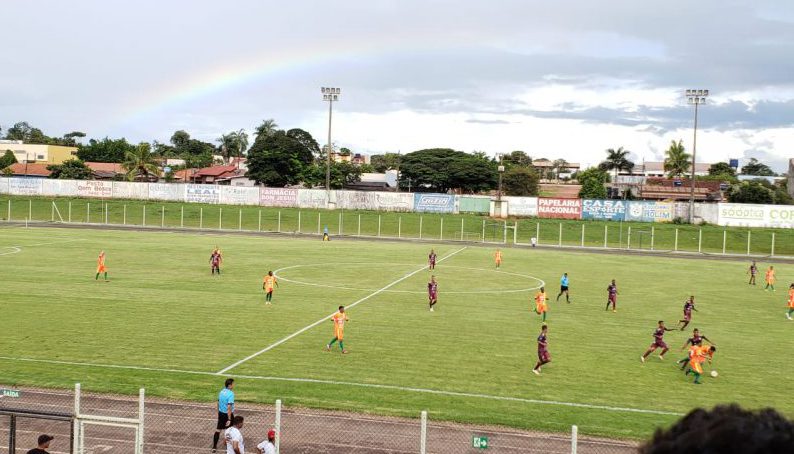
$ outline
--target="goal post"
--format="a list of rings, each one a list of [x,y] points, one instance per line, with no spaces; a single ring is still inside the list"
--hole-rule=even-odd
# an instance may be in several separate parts
[[[79,454],[88,454],[89,452],[85,446],[85,430],[87,426],[100,426],[132,429],[134,432],[134,454],[143,454],[144,436],[144,421],[145,399],[145,392],[144,388],[139,389],[138,404],[138,412],[137,417],[133,418],[116,417],[86,414],[81,412],[81,384],[75,384],[74,403],[73,439],[72,452]]]

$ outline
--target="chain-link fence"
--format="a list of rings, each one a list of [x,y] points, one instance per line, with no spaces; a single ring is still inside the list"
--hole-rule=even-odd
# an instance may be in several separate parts
[[[237,403],[237,414],[245,418],[243,429],[246,452],[257,453],[256,445],[265,440],[268,430],[273,429],[278,433],[277,444],[280,453],[334,453],[357,454],[384,453],[403,454],[454,454],[483,452],[502,453],[562,453],[619,454],[637,452],[636,443],[577,436],[575,426],[569,434],[552,434],[526,431],[496,426],[481,426],[433,421],[428,421],[426,411],[415,418],[401,418],[299,408],[282,407],[278,400],[274,406],[243,403]],[[112,422],[133,420],[139,416],[139,400],[131,396],[78,392],[79,397],[75,400],[75,392],[37,389],[15,389],[16,397],[0,398],[0,449],[11,454],[23,453],[34,447],[37,436],[45,433],[55,437],[50,448],[51,453],[112,454],[135,454],[136,430],[129,425],[123,426]],[[146,397],[141,428],[143,435],[142,452],[149,454],[161,454],[181,452],[210,452],[218,412],[214,403],[195,403]],[[26,413],[60,415],[60,420],[27,416]],[[73,447],[72,440],[75,427],[83,426]]]

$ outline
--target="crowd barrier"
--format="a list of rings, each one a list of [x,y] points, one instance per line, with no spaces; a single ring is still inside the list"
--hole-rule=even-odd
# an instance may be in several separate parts
[[[426,193],[367,192],[361,191],[224,186],[218,185],[149,183],[89,180],[62,180],[10,177],[0,179],[0,193],[25,196],[57,196],[111,199],[131,199],[212,204],[317,209],[335,208],[349,210],[370,210],[396,212],[493,214],[493,203],[491,197]],[[503,203],[507,205],[506,214],[511,217],[534,217],[552,219],[569,219],[654,222],[671,222],[678,218],[689,220],[689,203],[684,202],[605,200],[538,197],[503,197]],[[726,226],[794,228],[794,205],[765,205],[722,203],[696,203],[694,217],[696,221]]]

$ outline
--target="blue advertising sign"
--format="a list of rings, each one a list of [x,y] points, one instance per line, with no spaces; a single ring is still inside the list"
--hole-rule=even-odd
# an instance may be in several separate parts
[[[625,216],[625,221],[658,222],[672,222],[674,215],[674,207],[672,203],[667,202],[631,201]]]
[[[602,220],[621,221],[625,219],[625,215],[628,202],[621,200],[602,200],[584,199],[582,202],[582,219]]]
[[[454,213],[455,204],[455,195],[437,194],[432,194],[416,193],[414,196],[414,211],[419,212]]]

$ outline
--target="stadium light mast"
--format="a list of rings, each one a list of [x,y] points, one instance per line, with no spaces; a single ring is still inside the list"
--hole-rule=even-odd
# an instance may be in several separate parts
[[[698,122],[698,106],[706,103],[706,99],[709,95],[709,89],[687,89],[685,93],[689,105],[694,105],[694,117],[693,144],[691,178],[691,185],[689,209],[689,222],[694,223],[694,203],[696,182],[695,184],[696,160],[697,130]]]
[[[332,108],[333,102],[338,101],[341,94],[341,89],[338,87],[321,87],[321,92],[323,97],[323,101],[327,101],[329,105],[328,130],[328,140],[326,150],[327,157],[326,160],[326,191],[330,193],[330,176],[331,154],[333,150],[332,145]]]

